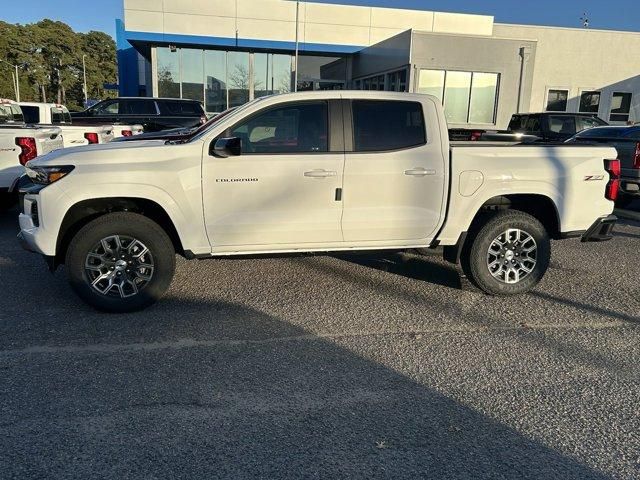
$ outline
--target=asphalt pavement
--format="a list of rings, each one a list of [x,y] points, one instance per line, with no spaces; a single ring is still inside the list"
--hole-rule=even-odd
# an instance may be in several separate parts
[[[538,290],[517,298],[493,298],[461,287],[454,269],[439,259],[414,255],[330,256],[178,262],[176,278],[165,299],[145,312],[126,315],[99,314],[79,301],[67,286],[64,269],[51,276],[39,256],[22,251],[16,241],[16,212],[0,215],[0,479],[55,478],[173,478],[349,478],[640,479],[640,283],[638,279],[640,224],[627,219],[617,227],[614,241],[582,245],[577,239],[553,243],[552,266]]]

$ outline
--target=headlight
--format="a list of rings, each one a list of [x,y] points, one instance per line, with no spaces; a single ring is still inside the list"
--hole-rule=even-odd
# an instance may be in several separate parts
[[[26,169],[26,173],[33,183],[44,185],[49,185],[61,179],[70,173],[75,167],[73,166],[45,167],[35,166],[31,167],[29,165]]]

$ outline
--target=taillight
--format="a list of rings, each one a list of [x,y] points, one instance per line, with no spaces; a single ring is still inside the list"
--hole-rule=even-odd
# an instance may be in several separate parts
[[[200,119],[200,122],[203,126],[208,120],[207,118],[204,114]]]
[[[21,148],[21,152],[19,155],[19,161],[21,165],[24,165],[38,156],[37,149],[36,139],[32,137],[18,137],[15,141],[16,145]]]
[[[121,133],[122,136],[125,137],[129,137],[133,136],[133,134],[132,130],[122,130]]]
[[[640,169],[640,142],[636,143],[636,146],[634,154],[633,168],[636,169]]]
[[[478,141],[480,140],[482,136],[482,132],[478,131],[473,131],[471,134],[470,140],[473,141]]]
[[[607,184],[605,192],[605,197],[609,200],[616,201],[619,193],[620,185],[621,164],[619,159],[613,160],[604,160],[605,168],[609,174],[610,178],[609,182]]]
[[[89,144],[98,144],[99,142],[99,138],[97,133],[93,132],[88,132],[84,134],[84,138],[87,140]]]

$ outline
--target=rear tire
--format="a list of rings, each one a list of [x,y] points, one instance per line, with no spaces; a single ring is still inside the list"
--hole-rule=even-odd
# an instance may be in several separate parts
[[[138,214],[126,212],[118,212],[102,216],[88,223],[73,237],[67,250],[66,263],[70,285],[83,300],[98,310],[109,312],[123,313],[141,310],[151,305],[161,298],[170,285],[175,271],[175,250],[169,237],[160,226],[148,218]]]
[[[535,217],[520,211],[510,210],[497,213],[486,220],[471,232],[469,240],[463,249],[462,266],[467,276],[478,288],[491,295],[514,295],[524,293],[534,288],[542,279],[548,268],[550,260],[550,239],[544,226]]]

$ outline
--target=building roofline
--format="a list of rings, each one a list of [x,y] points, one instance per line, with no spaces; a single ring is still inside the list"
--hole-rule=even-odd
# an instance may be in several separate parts
[[[618,33],[625,34],[640,35],[640,31],[627,31],[623,30],[603,29],[586,28],[545,25],[521,24],[515,24],[495,22],[494,26],[518,27],[520,28],[537,29],[560,30],[583,32],[606,33]]]

